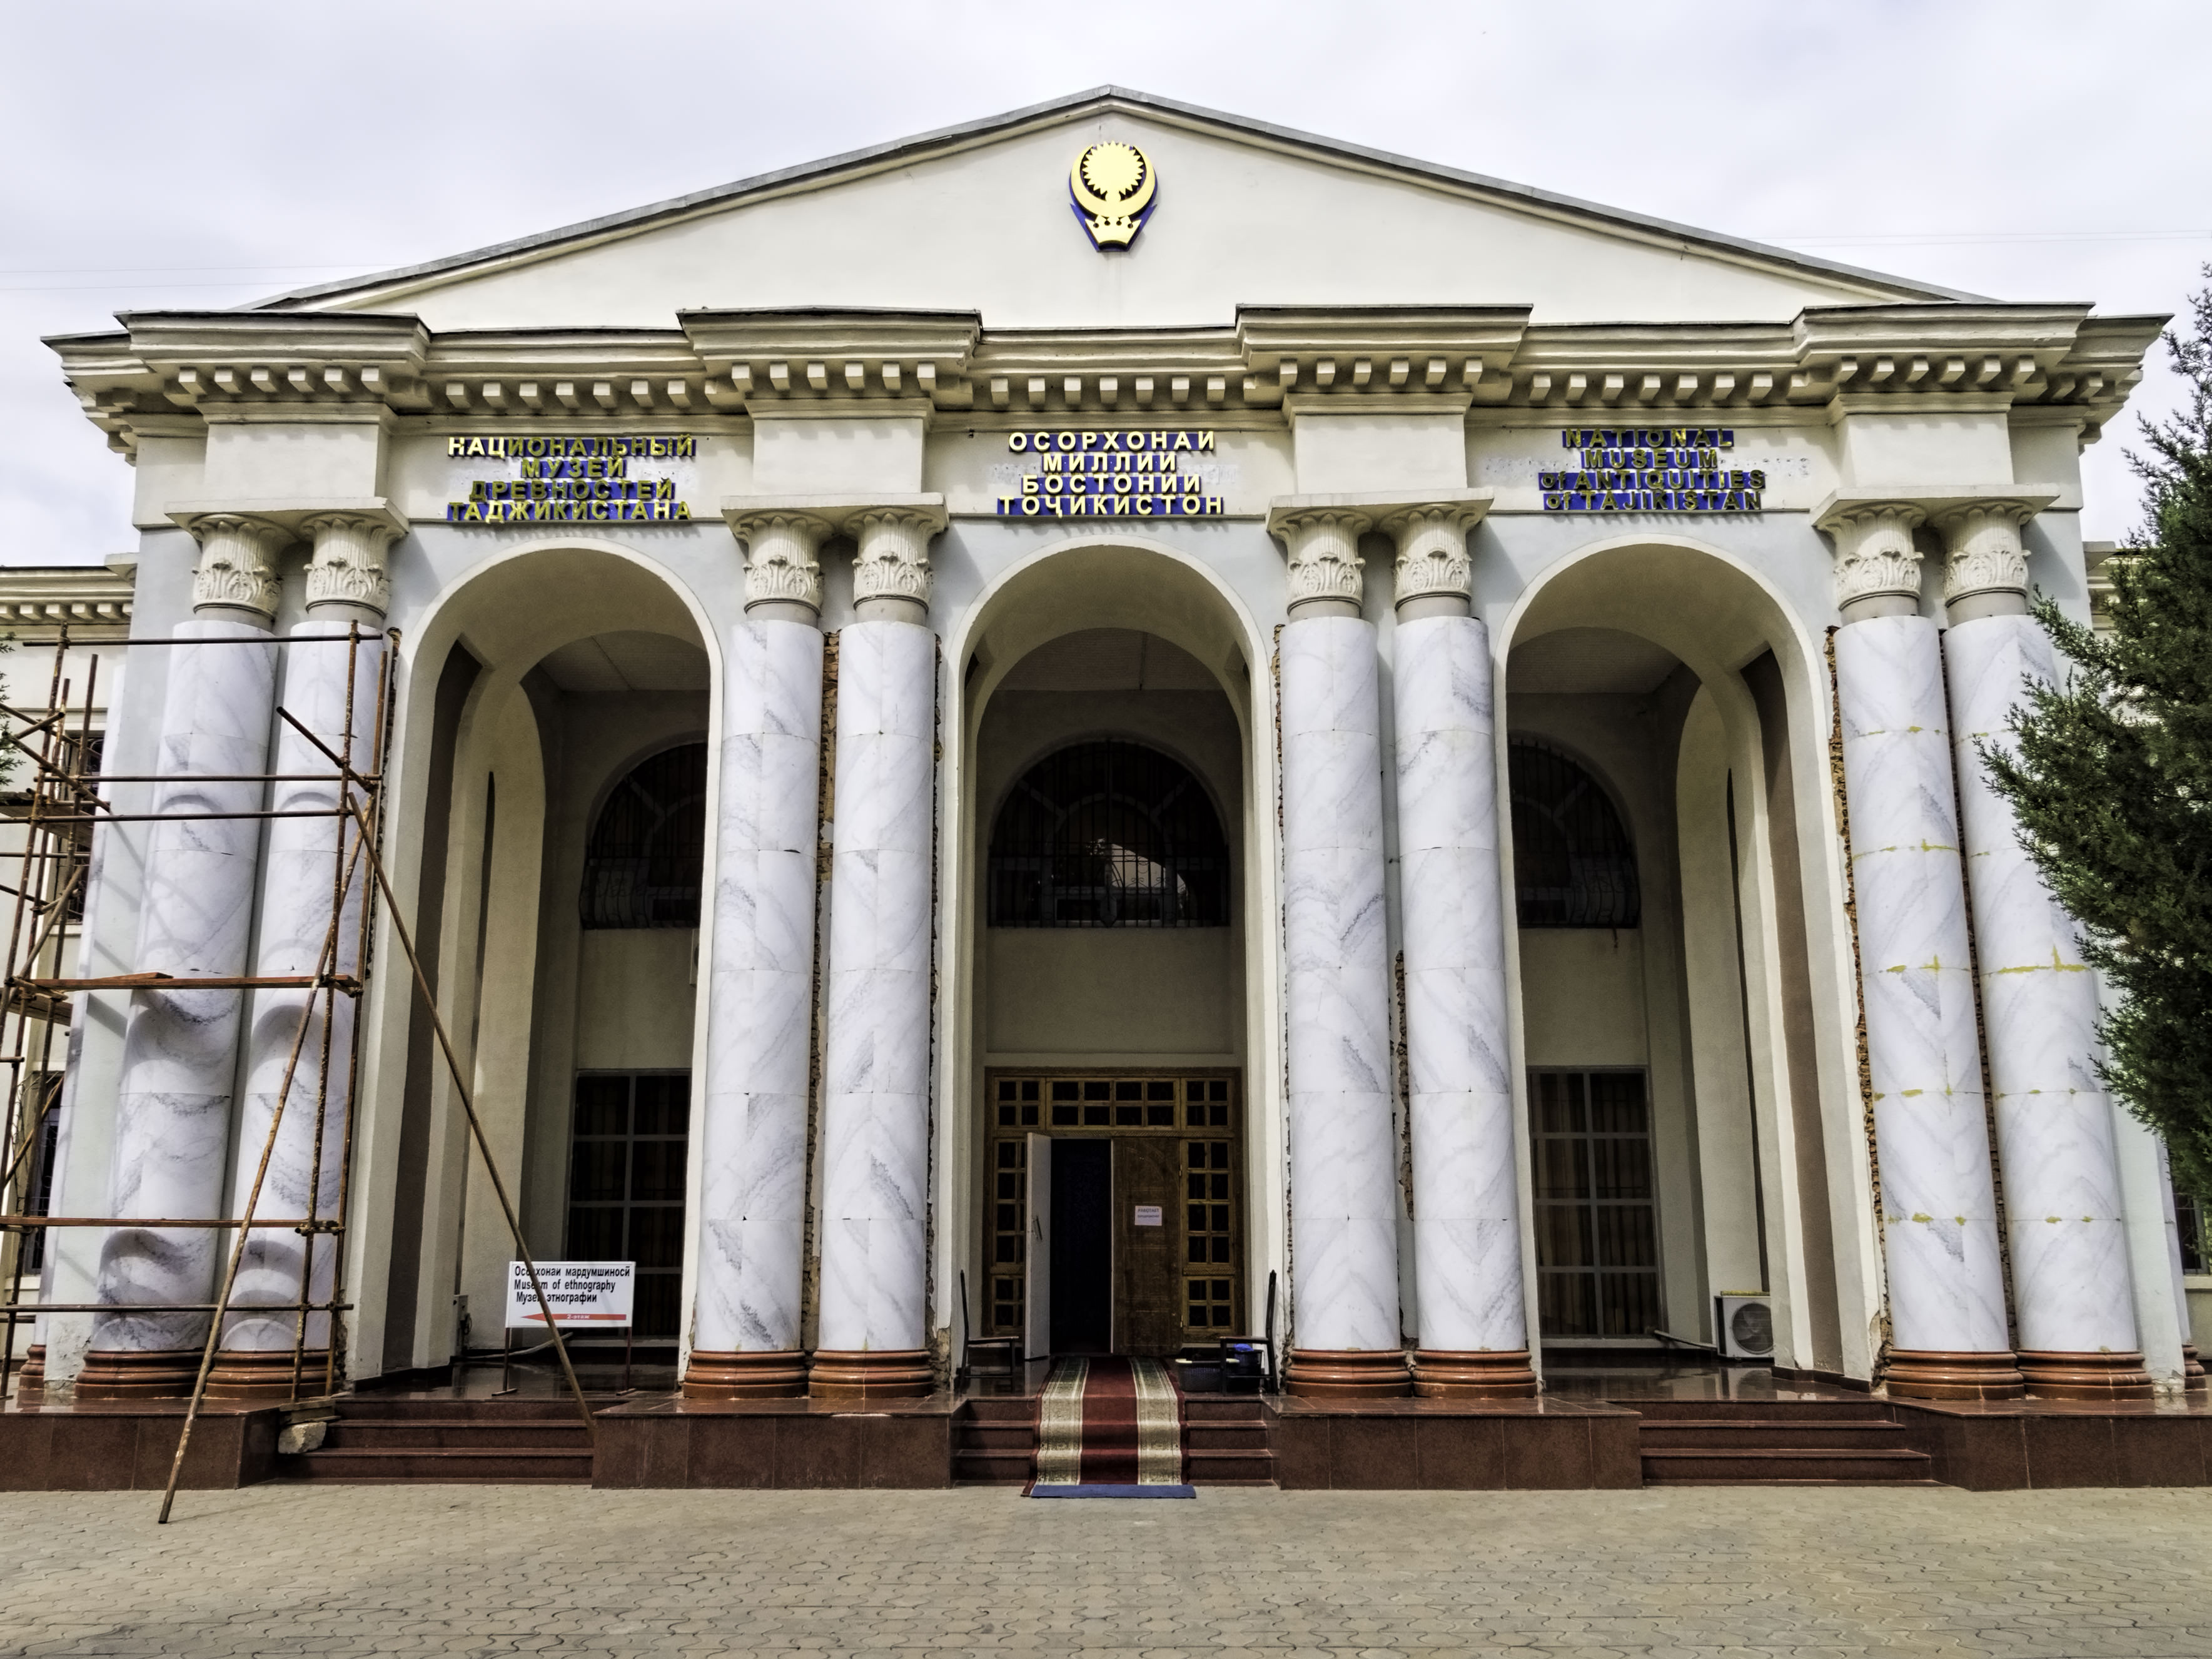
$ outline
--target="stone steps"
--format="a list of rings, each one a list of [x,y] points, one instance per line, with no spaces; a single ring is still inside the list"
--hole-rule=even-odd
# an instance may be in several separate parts
[[[572,1400],[385,1397],[339,1396],[320,1446],[275,1458],[276,1479],[332,1484],[591,1484],[593,1459],[591,1438]]]
[[[1825,1484],[1934,1485],[1932,1460],[1912,1445],[1911,1432],[1892,1418],[1887,1401],[1848,1400],[1640,1401],[1639,1453],[1645,1485],[1778,1485]]]

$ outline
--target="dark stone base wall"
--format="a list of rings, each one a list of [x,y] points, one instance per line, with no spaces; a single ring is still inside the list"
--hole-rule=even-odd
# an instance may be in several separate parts
[[[2202,1410],[2081,1408],[1944,1406],[1893,1401],[1894,1418],[1912,1431],[1917,1446],[1931,1457],[1933,1479],[1948,1485],[1978,1491],[2087,1487],[2184,1487],[2212,1485],[2212,1415]]]
[[[167,1485],[185,1412],[182,1401],[153,1406],[62,1407],[0,1412],[0,1491],[162,1491]],[[274,1409],[205,1411],[196,1422],[179,1485],[186,1490],[229,1490],[267,1479],[273,1473],[280,1414]]]
[[[1319,1409],[1298,1400],[1268,1404],[1276,1485],[1285,1490],[1451,1490],[1629,1489],[1642,1485],[1637,1413],[1584,1406],[1559,1412],[1533,1400],[1517,1409],[1504,1401],[1486,1411],[1439,1409],[1440,1402],[1407,1400],[1346,1408],[1341,1401]]]

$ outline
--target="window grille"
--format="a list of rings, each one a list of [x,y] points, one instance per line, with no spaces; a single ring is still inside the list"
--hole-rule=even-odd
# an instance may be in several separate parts
[[[1229,920],[1230,859],[1220,823],[1204,790],[1188,770],[1163,753],[1133,742],[1109,740],[1077,745],[1049,755],[1021,778],[999,814],[989,851],[988,924],[1000,927],[1225,926]]]
[[[1637,1338],[1659,1327],[1661,1312],[1651,1136],[1644,1074],[1640,1071],[1530,1072],[1532,1168],[1540,1329],[1544,1337]]]
[[[1523,928],[1635,928],[1640,924],[1640,898],[1634,851],[1613,803],[1595,778],[1566,755],[1532,740],[1515,739],[1509,747],[1509,759],[1518,924]]]
[[[580,900],[581,925],[587,929],[691,928],[699,925],[705,827],[706,744],[694,742],[663,752],[640,764],[616,787],[601,810],[588,842]]]
[[[639,1340],[674,1339],[679,1333],[690,1077],[688,1073],[580,1073],[576,1086],[565,1250],[572,1259],[635,1262],[633,1333]]]

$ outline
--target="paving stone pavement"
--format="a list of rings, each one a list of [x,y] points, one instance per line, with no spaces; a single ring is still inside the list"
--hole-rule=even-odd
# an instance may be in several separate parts
[[[1493,1494],[1310,1493],[1210,1489],[1191,1502],[1042,1502],[1002,1489],[920,1492],[596,1492],[586,1488],[450,1487],[254,1488],[181,1495],[172,1525],[155,1527],[155,1494],[0,1496],[0,1654],[33,1656],[476,1655],[1040,1654],[1517,1654],[1530,1656],[2002,1656],[2003,1659],[2172,1659],[2212,1655],[2212,1491],[2093,1491],[1978,1494],[1942,1489],[1796,1488]]]

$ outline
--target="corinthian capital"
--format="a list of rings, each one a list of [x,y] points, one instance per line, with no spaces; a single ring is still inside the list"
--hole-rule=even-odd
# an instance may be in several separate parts
[[[381,614],[389,609],[390,583],[385,553],[402,528],[384,515],[349,512],[330,512],[309,515],[301,526],[312,540],[313,552],[307,572],[307,606],[311,613],[322,605],[358,606]]]
[[[1882,497],[1853,498],[1837,497],[1816,515],[1816,528],[1828,533],[1834,540],[1833,593],[1839,610],[1885,598],[1905,601],[1900,608],[1916,608],[1920,596],[1922,554],[1914,544],[1913,531],[1926,520],[1923,508],[1910,500]]]
[[[1356,613],[1361,601],[1364,562],[1358,548],[1358,537],[1373,525],[1367,512],[1316,499],[1310,504],[1291,499],[1276,503],[1268,518],[1268,531],[1283,543],[1288,557],[1288,607],[1294,615],[1299,607],[1322,601],[1349,604]]]
[[[1424,599],[1469,601],[1472,594],[1472,564],[1468,546],[1468,534],[1485,515],[1492,499],[1490,491],[1459,492],[1432,501],[1410,503],[1381,516],[1378,527],[1393,537],[1395,546],[1394,601],[1400,607]]]
[[[241,514],[210,512],[193,515],[186,525],[202,549],[194,575],[193,601],[195,612],[214,609],[243,610],[273,622],[282,590],[275,564],[276,554],[293,537],[277,522]]]
[[[2021,527],[2047,502],[2038,498],[1996,497],[1962,502],[1933,515],[1933,521],[1943,537],[1946,549],[1944,596],[1947,606],[1979,595],[2013,594],[2024,600],[2029,586],[2026,555],[2021,535]]]
[[[785,508],[729,514],[728,521],[746,554],[744,588],[746,608],[776,603],[795,603],[819,612],[822,597],[818,552],[821,543],[835,528],[832,520],[817,514]]]
[[[854,515],[851,521],[857,545],[854,569],[854,597],[856,604],[875,600],[908,601],[926,609],[933,589],[928,552],[930,540],[945,527],[944,509],[901,506],[866,509]]]

